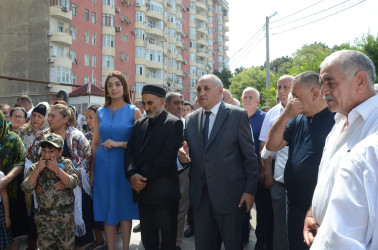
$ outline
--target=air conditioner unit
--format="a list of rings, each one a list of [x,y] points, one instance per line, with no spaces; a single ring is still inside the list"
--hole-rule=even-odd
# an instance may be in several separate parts
[[[131,33],[133,35],[135,35],[136,34],[135,30],[132,30]]]
[[[121,16],[121,22],[126,22],[126,18],[123,16]]]
[[[186,11],[186,7],[184,6],[183,5],[182,9],[185,13]]]
[[[116,7],[115,10],[118,14],[120,12],[120,8],[118,7]]]
[[[136,2],[135,5],[136,7],[140,7],[142,5],[138,2]]]
[[[168,2],[167,5],[168,7],[172,7],[171,3]]]
[[[47,33],[46,31],[46,36],[48,37],[52,36],[52,34],[49,30]]]
[[[62,11],[67,12],[70,10],[65,6],[62,6]]]
[[[121,32],[122,30],[123,29],[119,26],[116,26],[115,29],[117,32]]]
[[[50,63],[54,63],[55,59],[53,58],[47,58],[47,62]]]

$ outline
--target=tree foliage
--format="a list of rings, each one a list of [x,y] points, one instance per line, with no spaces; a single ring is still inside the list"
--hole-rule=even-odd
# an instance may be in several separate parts
[[[226,68],[220,72],[216,70],[212,73],[215,75],[219,77],[223,84],[224,88],[228,89],[231,84],[230,79],[231,77],[232,79],[233,75],[230,69]]]
[[[315,42],[315,43],[309,45],[305,45],[300,49],[295,52],[293,58],[291,67],[287,69],[290,75],[294,76],[300,73],[307,71],[313,71],[319,73],[320,71],[320,64],[328,55],[332,53],[332,51],[327,45],[320,43]]]
[[[230,79],[231,83],[231,85],[229,89],[232,94],[234,98],[240,99],[241,96],[244,89],[248,87],[253,87],[260,91],[265,88],[266,84],[266,73],[265,69],[261,71],[260,67],[252,67],[248,69],[245,69]],[[270,77],[271,81],[271,85],[275,86],[274,82],[276,78],[274,74],[271,71]]]
[[[361,39],[356,40],[356,44],[364,54],[368,56],[373,62],[375,66],[376,74],[377,78],[378,76],[378,35],[374,36],[370,34],[366,35],[363,35]]]

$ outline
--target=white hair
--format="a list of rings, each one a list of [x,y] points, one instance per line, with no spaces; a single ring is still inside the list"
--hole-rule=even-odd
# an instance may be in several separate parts
[[[333,53],[324,59],[320,66],[322,68],[330,64],[335,62],[339,64],[339,71],[343,78],[347,79],[351,79],[355,76],[357,72],[362,71],[366,72],[369,87],[371,91],[374,91],[375,75],[375,68],[373,62],[366,55],[361,52],[353,50],[341,50]]]
[[[211,80],[215,82],[217,88],[218,87],[223,87],[223,84],[221,80],[216,75],[210,74],[209,74],[202,76],[199,80],[198,82],[205,80]]]
[[[248,87],[244,89],[242,93],[243,96],[244,94],[244,92],[249,91],[253,91],[256,95],[257,99],[260,99],[260,95],[259,91],[255,88],[251,87]]]

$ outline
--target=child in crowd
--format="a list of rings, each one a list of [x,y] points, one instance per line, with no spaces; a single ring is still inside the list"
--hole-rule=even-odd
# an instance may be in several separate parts
[[[12,241],[12,236],[10,228],[11,224],[9,209],[9,202],[6,188],[3,188],[0,192],[0,244],[0,249],[3,249],[8,248]],[[0,179],[4,177],[5,176],[3,172],[1,170],[0,172]]]
[[[39,144],[42,150],[40,160],[31,166],[21,187],[24,192],[30,192],[35,189],[37,184],[42,187],[42,193],[37,193],[36,197],[38,205],[38,209],[34,217],[37,228],[38,236],[38,243],[39,249],[75,249],[75,241],[74,202],[73,188],[78,185],[79,181],[76,171],[73,167],[71,160],[61,157],[63,150],[64,142],[61,136],[53,133],[49,133],[44,135]]]

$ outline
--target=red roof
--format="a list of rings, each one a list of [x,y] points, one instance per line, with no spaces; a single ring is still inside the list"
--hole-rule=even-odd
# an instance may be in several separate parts
[[[73,91],[69,94],[69,97],[83,96],[87,96],[88,94],[88,87],[90,83],[87,83]],[[105,91],[98,87],[93,84],[91,84],[91,91],[90,95],[99,96],[105,97]]]

